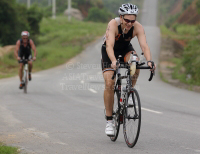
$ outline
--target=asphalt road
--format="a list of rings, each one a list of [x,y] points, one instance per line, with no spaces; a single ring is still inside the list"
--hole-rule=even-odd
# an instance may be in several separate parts
[[[87,47],[81,54],[74,58],[64,65],[48,70],[33,74],[33,79],[28,86],[28,94],[24,94],[21,90],[18,89],[19,83],[18,77],[11,78],[0,80],[0,140],[10,145],[19,146],[23,152],[42,154],[101,154],[114,153],[119,154],[123,153],[150,154],[189,154],[200,153],[200,95],[197,93],[177,88],[162,82],[159,77],[158,69],[155,77],[152,82],[148,82],[149,70],[142,70],[136,86],[139,92],[142,103],[142,123],[140,136],[137,145],[131,149],[126,146],[121,128],[120,134],[116,142],[111,142],[104,132],[106,122],[104,118],[103,91],[104,84],[101,72],[100,59],[101,55],[100,52],[102,41],[101,39]],[[159,29],[156,25],[156,10],[157,0],[145,0],[142,19],[141,22],[144,26],[145,32],[147,36],[147,41],[151,50],[153,59],[158,65],[158,61],[160,46],[160,33]],[[141,52],[137,39],[132,42],[137,52]]]

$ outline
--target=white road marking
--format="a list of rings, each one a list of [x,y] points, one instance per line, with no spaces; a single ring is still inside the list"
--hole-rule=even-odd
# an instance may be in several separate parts
[[[81,83],[84,84],[84,82],[85,81],[81,80]]]
[[[90,91],[94,93],[97,93],[97,91],[94,91],[96,90],[89,88],[91,89],[87,89]]]
[[[161,112],[157,111],[145,108],[141,107],[141,109],[147,111],[152,112],[158,114],[164,114]]]

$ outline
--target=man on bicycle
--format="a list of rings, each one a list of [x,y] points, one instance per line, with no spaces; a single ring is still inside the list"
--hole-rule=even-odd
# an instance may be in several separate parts
[[[130,42],[132,38],[137,37],[141,48],[148,63],[146,64],[152,68],[151,54],[146,39],[145,33],[142,25],[137,21],[136,22],[136,18],[138,14],[138,7],[135,5],[131,4],[127,3],[129,4],[124,4],[118,9],[119,17],[116,18],[111,20],[108,24],[106,32],[104,39],[104,43],[101,50],[102,54],[102,66],[103,76],[105,81],[104,98],[104,103],[106,111],[107,125],[106,123],[105,133],[109,136],[113,136],[114,134],[114,129],[112,113],[113,112],[114,96],[114,86],[115,80],[111,79],[117,67],[116,64],[117,60],[115,59],[120,55],[122,55],[121,61],[128,62],[130,55],[133,52],[135,55],[136,53]],[[139,70],[136,70],[136,71],[133,77],[133,81],[132,85],[134,86],[136,83],[137,79],[139,75]],[[150,71],[154,71],[156,67],[156,64],[155,67]]]
[[[23,64],[22,61],[23,59],[27,59],[28,60],[29,70],[29,82],[31,79],[32,64],[32,60],[36,60],[36,48],[34,42],[30,39],[29,38],[30,35],[28,31],[22,31],[21,34],[22,38],[20,39],[16,42],[15,54],[17,61],[18,59],[19,65],[19,73],[20,83],[21,81],[19,88],[20,89],[22,89],[24,84],[24,81],[22,81]],[[34,56],[32,59],[32,55],[31,48],[34,52]]]

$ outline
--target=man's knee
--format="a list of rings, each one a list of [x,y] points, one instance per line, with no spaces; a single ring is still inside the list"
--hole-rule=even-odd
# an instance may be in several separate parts
[[[20,63],[19,68],[20,71],[24,70],[23,69],[23,64]]]
[[[29,61],[28,64],[31,65],[32,65],[32,61]]]
[[[114,90],[114,81],[106,81],[105,85],[105,89],[108,90]]]
[[[139,78],[140,70],[138,69],[136,69],[136,71],[132,78],[136,80],[137,80],[138,76]]]

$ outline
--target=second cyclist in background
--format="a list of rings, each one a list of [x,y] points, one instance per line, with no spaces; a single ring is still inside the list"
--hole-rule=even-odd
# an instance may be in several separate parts
[[[32,39],[29,39],[30,34],[29,33],[28,31],[22,31],[21,34],[21,39],[19,39],[16,43],[15,54],[17,61],[18,59],[19,65],[19,72],[20,84],[19,88],[22,89],[24,84],[23,80],[22,82],[23,70],[23,65],[22,61],[23,59],[27,59],[28,60],[29,70],[29,75],[28,77],[30,82],[32,78],[31,76],[32,66],[33,68],[32,60],[36,60],[36,47]],[[32,57],[32,55],[31,48],[34,52],[34,57]]]

